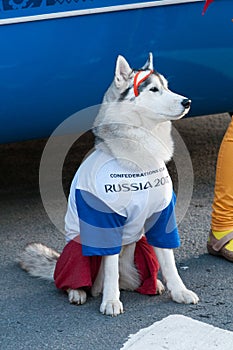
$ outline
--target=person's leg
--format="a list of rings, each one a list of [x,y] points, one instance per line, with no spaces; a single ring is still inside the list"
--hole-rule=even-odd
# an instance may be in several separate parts
[[[233,117],[225,134],[220,147],[217,163],[214,195],[211,228],[211,234],[207,246],[210,253],[218,255],[222,255],[226,258],[233,261],[233,189]],[[225,250],[229,251],[229,254],[225,255]]]

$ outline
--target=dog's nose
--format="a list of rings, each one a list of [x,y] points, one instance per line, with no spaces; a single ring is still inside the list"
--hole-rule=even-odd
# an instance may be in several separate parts
[[[187,98],[183,99],[183,101],[181,103],[185,109],[189,108],[191,104],[191,100]]]

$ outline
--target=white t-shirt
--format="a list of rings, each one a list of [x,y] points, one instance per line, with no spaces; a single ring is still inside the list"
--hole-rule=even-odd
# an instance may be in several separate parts
[[[174,248],[179,246],[179,238],[176,225],[174,209],[175,197],[172,187],[172,182],[164,162],[160,161],[146,171],[133,172],[121,166],[115,158],[99,150],[95,150],[81,165],[74,178],[71,186],[65,223],[67,241],[79,237],[83,250],[83,255],[107,255],[119,253],[122,246],[139,240],[144,232],[148,241],[151,245],[163,248]]]

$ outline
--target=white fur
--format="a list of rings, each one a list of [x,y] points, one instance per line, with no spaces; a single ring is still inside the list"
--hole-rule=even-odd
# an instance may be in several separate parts
[[[150,75],[150,82],[135,99],[133,87],[132,86],[136,72],[132,70],[126,60],[120,55],[117,61],[114,80],[104,97],[103,102],[98,115],[95,121],[93,130],[97,138],[96,147],[110,154],[125,166],[133,170],[138,169],[148,169],[152,163],[154,159],[160,159],[166,162],[171,159],[173,152],[173,143],[171,135],[171,120],[176,120],[182,117],[188,112],[189,108],[185,108],[182,103],[186,98],[171,91],[168,88],[167,82],[163,76],[156,74]],[[101,312],[112,315],[116,315],[123,312],[123,308],[119,298],[119,272],[118,268],[119,264],[118,255],[110,256],[104,258],[104,267],[101,271],[97,279],[99,288],[103,286],[103,299],[100,310]],[[179,303],[197,303],[199,299],[196,294],[186,288],[181,279],[176,268],[173,251],[170,249],[164,249],[154,248],[159,261],[164,279],[173,300]],[[143,69],[153,70],[152,54],[150,54],[149,58]],[[125,254],[124,265],[128,261],[132,265],[132,254]],[[162,292],[164,288],[159,280],[158,287],[158,292]],[[129,89],[123,99],[122,95],[126,89]],[[96,291],[96,285],[92,290]]]
[[[188,304],[192,303],[194,304],[198,303],[199,299],[197,295],[192,291],[187,289],[181,279],[178,273],[175,263],[174,255],[172,249],[168,249],[154,248],[156,254],[159,261],[162,273],[168,290],[170,291],[172,299],[178,303],[183,303]]]
[[[138,169],[148,169],[155,159],[161,159],[166,162],[170,160],[173,154],[173,142],[171,136],[171,120],[179,119],[187,113],[189,109],[185,109],[181,104],[185,97],[177,94],[169,90],[167,86],[167,82],[162,75],[156,75],[152,74],[150,77],[151,83],[135,98],[133,89],[130,89],[128,94],[124,100],[120,100],[122,92],[133,85],[135,74],[121,55],[117,60],[115,77],[113,82],[105,94],[101,108],[95,121],[93,131],[97,138],[96,147],[104,151],[109,153],[125,166],[133,170]],[[150,90],[155,87],[159,90],[156,93]],[[148,67],[152,68],[152,63],[150,60]]]
[[[182,104],[186,98],[169,90],[165,78],[157,73],[151,74],[149,79],[136,98],[134,94],[133,84],[136,71],[132,71],[127,61],[120,55],[117,60],[114,80],[104,96],[103,103],[94,124],[93,132],[96,136],[96,147],[109,153],[125,166],[133,170],[138,169],[147,170],[155,160],[162,160],[166,162],[171,159],[173,152],[173,143],[171,135],[171,120],[179,119],[188,112],[189,107]],[[120,289],[135,290],[140,286],[140,277],[134,263],[135,242],[122,248],[121,255],[103,256],[98,275],[91,289],[93,297],[103,293],[100,310],[103,314],[115,316],[123,312],[123,306],[120,300]],[[179,303],[197,303],[199,299],[196,294],[186,288],[177,271],[173,251],[169,249],[154,248],[160,264],[164,280],[173,300]],[[40,244],[32,244],[21,254],[20,261],[21,267],[33,275],[45,278],[52,278],[57,258],[60,257],[58,253]],[[86,300],[86,292],[81,289],[75,290],[67,289],[69,302],[76,304],[83,304]],[[153,70],[153,58],[151,53],[143,69],[149,72]],[[157,291],[160,295],[164,290],[163,283],[157,280]]]
[[[69,302],[72,304],[80,305],[85,303],[87,298],[87,295],[85,291],[81,289],[72,290],[74,289],[69,289],[67,290]]]
[[[39,243],[32,243],[27,246],[17,259],[18,263],[20,264],[21,268],[25,270],[30,274],[35,277],[39,277],[44,279],[54,281],[53,276],[57,260],[59,257],[61,255],[54,250],[43,245]]]
[[[115,255],[105,256],[103,258],[104,281],[103,286],[103,293],[102,302],[100,308],[100,312],[107,315],[115,316],[123,312],[123,306],[120,300],[119,281],[119,254]]]

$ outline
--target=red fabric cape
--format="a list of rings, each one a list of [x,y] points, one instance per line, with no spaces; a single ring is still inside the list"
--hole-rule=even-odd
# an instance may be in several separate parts
[[[82,256],[82,245],[73,240],[72,239],[65,247],[57,262],[54,277],[55,283],[57,288],[65,290],[69,288],[74,289],[82,288],[86,290],[89,290],[96,278],[100,266],[101,260],[101,256]],[[156,256],[153,247],[148,244],[145,237],[143,237],[136,243],[135,254],[135,264],[139,272],[141,279],[141,284],[137,291],[142,294],[152,295],[156,294],[157,280],[157,275],[159,268],[159,264]]]

